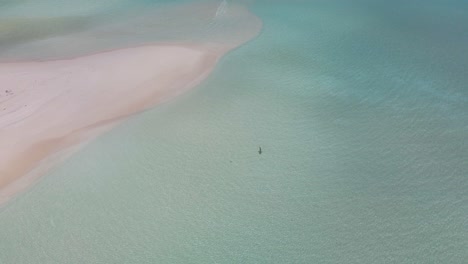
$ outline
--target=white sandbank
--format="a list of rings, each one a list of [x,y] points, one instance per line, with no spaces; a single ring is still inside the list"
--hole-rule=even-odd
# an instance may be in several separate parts
[[[196,3],[183,4],[130,12],[129,16],[106,22],[86,30],[52,37],[46,34],[41,38],[34,38],[26,42],[14,43],[2,50],[0,65],[0,205],[28,187],[53,166],[77,150],[80,146],[106,131],[127,117],[168,100],[200,83],[212,70],[219,59],[227,52],[253,38],[260,32],[263,23],[242,5],[215,1],[201,1]],[[154,42],[165,38],[169,43]]]
[[[120,120],[171,98],[195,86],[209,74],[222,54],[220,49],[216,50],[194,45],[156,45],[116,50],[72,59],[41,62],[0,63],[0,203],[4,202],[16,193],[25,189],[41,174],[73,148],[105,131]]]

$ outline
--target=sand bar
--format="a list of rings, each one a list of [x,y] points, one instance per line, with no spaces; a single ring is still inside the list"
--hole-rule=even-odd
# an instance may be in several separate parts
[[[41,62],[0,63],[0,203],[7,200],[16,193],[28,187],[47,168],[33,172],[33,170],[58,153],[65,152],[80,143],[90,140],[124,118],[165,101],[195,86],[209,74],[222,54],[222,49],[211,49],[206,47],[193,45],[169,45],[165,44],[116,50],[72,59]]]
[[[132,115],[171,99],[198,84],[208,76],[223,55],[258,35],[262,26],[261,21],[244,6],[232,3],[213,1],[202,1],[195,3],[168,6],[161,8],[138,10],[128,16],[104,23],[83,31],[31,40],[27,42],[14,43],[1,52],[0,69],[0,205],[28,187],[53,166],[73,153],[83,145]]]

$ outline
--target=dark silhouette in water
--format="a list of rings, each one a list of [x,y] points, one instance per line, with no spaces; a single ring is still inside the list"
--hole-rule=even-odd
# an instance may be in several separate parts
[[[258,152],[261,156],[262,152],[262,148],[260,146]]]

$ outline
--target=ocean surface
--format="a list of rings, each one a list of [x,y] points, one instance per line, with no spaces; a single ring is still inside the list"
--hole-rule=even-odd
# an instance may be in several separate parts
[[[257,38],[228,54],[203,84],[173,101],[131,118],[109,133],[101,136],[43,178],[29,190],[0,208],[0,264],[42,263],[468,263],[468,1],[464,0],[353,0],[247,0],[236,2],[245,5],[264,21],[263,31]],[[51,43],[63,36],[73,35],[116,20],[126,23],[143,10],[155,11],[168,5],[180,5],[190,1],[108,0],[104,1],[0,0],[0,58],[48,58],[89,51],[85,48],[64,46],[56,53],[45,50],[41,42]],[[230,17],[229,23],[208,23],[199,17],[177,17],[164,12],[154,17],[160,27],[151,37],[141,33],[137,41],[209,38],[240,21]],[[120,45],[137,43],[122,33],[93,46]],[[197,24],[198,32],[179,19]],[[227,10],[235,1],[219,2]]]

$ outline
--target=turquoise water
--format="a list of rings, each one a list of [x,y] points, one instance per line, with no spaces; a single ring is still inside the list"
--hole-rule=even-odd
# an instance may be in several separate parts
[[[199,87],[171,102],[132,118],[111,132],[99,138],[49,174],[29,191],[0,209],[0,263],[450,263],[466,263],[468,256],[468,14],[468,1],[343,1],[266,1],[243,1],[264,21],[264,29],[259,37],[226,56],[211,76]],[[260,156],[257,152],[259,145],[264,150]]]

